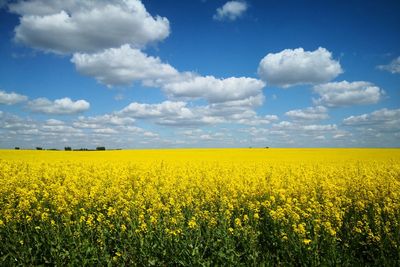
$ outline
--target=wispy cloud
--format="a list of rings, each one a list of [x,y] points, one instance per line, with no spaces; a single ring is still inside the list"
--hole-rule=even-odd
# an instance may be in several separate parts
[[[381,65],[377,66],[377,68],[383,70],[391,72],[393,74],[399,74],[400,72],[400,56],[392,60],[389,64],[385,65]]]

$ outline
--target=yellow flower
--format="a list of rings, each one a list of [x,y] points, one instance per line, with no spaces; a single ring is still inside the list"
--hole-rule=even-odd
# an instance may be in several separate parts
[[[240,218],[236,218],[235,220],[235,224],[237,227],[241,227],[242,226],[242,222],[241,222]]]
[[[196,228],[197,228],[196,218],[194,217],[192,217],[192,218],[188,223],[189,228],[193,229]]]

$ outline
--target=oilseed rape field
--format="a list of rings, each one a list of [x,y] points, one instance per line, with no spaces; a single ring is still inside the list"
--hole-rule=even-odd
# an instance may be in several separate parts
[[[96,151],[91,152],[0,150],[0,266],[26,265],[93,266],[101,265],[120,266],[315,266],[400,266],[400,149],[181,149],[177,150]]]

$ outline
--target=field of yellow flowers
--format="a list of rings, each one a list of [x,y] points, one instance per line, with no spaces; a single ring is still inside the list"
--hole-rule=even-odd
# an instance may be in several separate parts
[[[237,266],[277,266],[353,265],[400,266],[400,149],[187,149],[176,150],[99,151],[95,152],[29,151],[0,150],[0,266],[27,265],[83,265],[192,266]]]

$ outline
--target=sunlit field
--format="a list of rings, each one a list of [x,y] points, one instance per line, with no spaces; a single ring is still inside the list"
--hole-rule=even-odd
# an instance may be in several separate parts
[[[400,266],[400,149],[188,149],[178,150],[97,151],[86,152],[0,150],[0,266],[49,264],[62,266],[103,265],[173,266],[177,265],[196,266],[236,265],[251,266],[274,266],[278,265],[299,266],[334,265],[349,266],[359,265]]]

